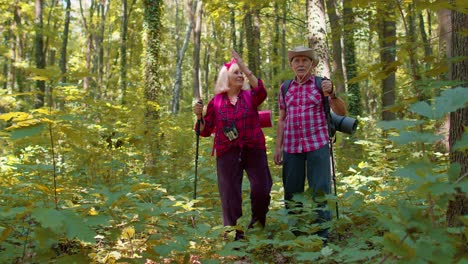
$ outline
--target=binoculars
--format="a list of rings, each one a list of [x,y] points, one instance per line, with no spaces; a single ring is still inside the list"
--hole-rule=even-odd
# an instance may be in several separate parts
[[[341,116],[331,112],[331,124],[333,132],[338,131],[351,135],[353,135],[355,132],[357,128],[358,123],[356,119],[349,117],[345,116]]]

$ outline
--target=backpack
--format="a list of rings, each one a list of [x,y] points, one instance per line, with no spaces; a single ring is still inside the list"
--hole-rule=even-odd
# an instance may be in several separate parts
[[[328,132],[330,138],[334,137],[336,130],[334,125],[332,121],[330,106],[329,99],[328,101],[328,96],[325,96],[322,89],[322,80],[327,79],[319,76],[315,76],[315,83],[320,92],[324,109],[326,120],[327,120]],[[290,79],[285,81],[284,80],[281,90],[285,107],[286,103],[285,96],[292,82],[292,80]]]

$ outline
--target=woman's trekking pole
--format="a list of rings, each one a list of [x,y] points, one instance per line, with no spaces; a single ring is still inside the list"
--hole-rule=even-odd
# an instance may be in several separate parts
[[[196,199],[197,197],[197,187],[198,169],[198,165],[199,147],[200,127],[201,120],[197,120],[196,131],[196,149],[195,164],[195,168],[194,187],[194,191],[193,198]]]

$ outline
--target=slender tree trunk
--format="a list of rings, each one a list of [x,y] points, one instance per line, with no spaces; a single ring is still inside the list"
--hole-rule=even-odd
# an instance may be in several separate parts
[[[146,112],[145,116],[146,134],[148,141],[148,148],[145,160],[145,173],[152,174],[156,173],[156,163],[160,142],[163,135],[159,133],[158,127],[158,123],[160,116],[159,108],[160,86],[159,77],[161,69],[160,58],[162,35],[162,31],[163,4],[163,0],[144,0],[144,46],[146,47],[145,54],[144,76],[145,78],[144,94],[146,102]]]
[[[193,33],[194,38],[194,42],[193,65],[193,93],[195,98],[201,98],[200,69],[200,60],[201,38],[201,32],[202,20],[203,8],[202,1],[198,0],[197,3],[195,19],[195,25]]]
[[[210,80],[209,77],[209,68],[211,56],[210,55],[209,46],[207,45],[203,45],[205,46],[204,53],[204,64],[203,62],[204,68],[204,86],[202,86],[201,91],[202,91],[201,98],[203,99],[207,99],[209,94],[209,90],[208,92]],[[203,87],[205,87],[204,93],[203,91]]]
[[[58,0],[52,0],[49,5],[47,9],[48,10],[47,17],[47,22],[45,26],[42,28],[46,28],[52,32],[57,32],[58,30],[57,24],[58,26],[57,20],[53,19],[53,23],[52,27],[51,24],[52,14],[55,13],[56,5],[57,7]],[[46,59],[47,57],[47,64],[52,66],[55,65],[56,50],[54,49],[50,49],[50,45],[49,44],[51,38],[47,33],[44,37],[44,55]],[[48,89],[52,89],[51,85]],[[50,90],[50,94],[52,94],[52,90]]]
[[[93,50],[93,36],[91,31],[91,27],[93,27],[93,23],[94,11],[95,7],[94,4],[94,0],[92,0],[89,9],[89,22],[86,18],[86,14],[85,16],[83,7],[82,3],[82,0],[79,0],[81,19],[82,17],[82,22],[83,26],[86,36],[87,40],[86,41],[85,64],[85,68],[89,70],[88,74],[90,75],[92,74],[91,65],[92,65],[91,61]],[[85,76],[83,79],[83,88],[86,92],[89,89],[90,83],[91,78],[89,76]]]
[[[429,43],[428,35],[426,32],[426,30],[423,16],[422,12],[420,12],[418,13],[419,21],[419,28],[422,40],[422,41],[424,44],[424,53],[425,57],[429,57],[432,56],[432,47],[430,41]],[[429,69],[429,63],[426,63],[425,68],[428,69]],[[430,23],[429,26],[430,28]]]
[[[44,41],[43,32],[43,0],[36,0],[35,11],[35,24],[36,30],[35,28],[36,33],[35,38],[35,51],[36,67],[39,69],[45,69]],[[41,80],[36,81],[36,85],[38,92],[34,106],[37,108],[44,106],[45,90],[45,81]]]
[[[343,10],[345,30],[344,35],[344,47],[346,74],[346,80],[348,81],[348,85],[347,89],[348,93],[348,106],[350,114],[354,116],[362,115],[361,94],[360,87],[358,83],[349,83],[349,80],[357,76],[357,66],[355,46],[355,42],[354,37],[355,33],[353,29],[354,28],[353,24],[355,23],[354,18],[354,12],[351,5],[351,1],[347,0],[344,0],[344,6]]]
[[[189,12],[189,20],[187,25],[183,44],[181,49],[178,51],[177,56],[175,80],[173,91],[172,104],[172,114],[177,114],[179,109],[179,105],[181,89],[182,85],[182,70],[183,62],[186,50],[190,39],[191,33],[193,29],[194,23],[194,10],[196,6],[196,0],[188,3],[190,5]]]
[[[246,10],[246,14],[244,18],[245,28],[245,35],[247,43],[248,51],[248,56],[247,54],[248,62],[248,67],[257,77],[261,78],[260,65],[260,42],[259,44],[260,38],[260,29],[259,10],[255,9],[250,10]]]
[[[97,58],[97,80],[98,82],[96,88],[96,98],[98,99],[104,96],[102,95],[107,93],[107,85],[105,84],[104,75],[105,75],[104,70],[104,40],[105,28],[106,18],[108,7],[108,0],[102,0],[98,5],[98,13],[100,16],[99,30],[96,36],[96,46],[98,51]],[[107,79],[106,82],[107,84]]]
[[[67,79],[66,75],[67,71],[67,52],[68,42],[69,32],[70,16],[71,4],[71,0],[66,0],[66,4],[65,19],[63,34],[62,39],[62,45],[61,52],[60,67],[62,75],[61,81],[66,84]]]
[[[8,88],[8,79],[9,69],[8,64],[10,60],[5,59],[3,63],[3,88],[1,89],[7,90]],[[11,31],[8,32],[8,33],[4,35],[4,39],[2,40],[6,43],[9,43],[9,39],[11,38]],[[9,24],[7,21],[7,25]],[[1,109],[0,111],[1,113]],[[7,92],[8,94],[8,91]]]
[[[387,108],[395,104],[395,74],[396,70],[395,66],[392,66],[395,61],[396,53],[395,51],[396,47],[396,33],[395,10],[392,2],[387,2],[379,11],[378,15],[380,18],[380,30],[379,34],[380,50],[380,58],[382,65],[382,70],[386,76],[382,81],[382,120],[395,120],[395,113],[388,110]]]
[[[466,132],[466,127],[468,127],[468,107],[464,107],[450,114],[449,146],[450,148],[450,161],[453,165],[458,164],[460,168],[460,173],[458,179],[450,179],[461,186],[462,182],[468,181],[468,152],[465,150],[454,150],[455,143],[459,141]],[[462,57],[466,58],[468,55],[468,37],[462,32],[466,31],[466,25],[468,25],[468,14],[455,11],[452,11],[451,21],[452,27],[452,43],[451,50],[453,57]],[[462,226],[463,222],[459,219],[468,213],[468,199],[463,191],[459,188],[454,200],[450,201],[447,211],[447,224],[450,226]],[[465,58],[464,60],[451,61],[450,75],[450,79],[462,82],[461,87],[467,87],[468,83],[468,62]]]
[[[340,93],[344,91],[344,85],[345,79],[343,69],[343,63],[342,52],[343,48],[342,46],[343,32],[342,27],[343,27],[340,23],[341,20],[336,6],[336,0],[327,0],[326,3],[327,7],[327,11],[330,23],[332,42],[333,59],[333,63],[331,76],[335,88],[337,93]],[[351,24],[347,24],[348,26]],[[346,50],[349,48],[348,46]]]
[[[281,37],[282,35],[281,44],[282,49],[281,52],[281,56],[282,60],[281,63],[281,70],[284,71],[286,70],[287,66],[286,54],[287,50],[286,37],[287,16],[288,14],[287,3],[288,2],[284,1],[282,7],[282,20]]]
[[[235,9],[232,9],[230,12],[230,20],[231,28],[230,26],[231,32],[230,32],[232,44],[233,49],[237,50],[238,49],[237,45],[236,30],[235,13]],[[239,52],[241,52],[240,50]]]
[[[159,98],[158,88],[160,87],[159,78],[160,65],[159,61],[161,48],[160,42],[162,37],[162,25],[161,21],[163,9],[163,0],[144,0],[145,14],[144,21],[146,54],[145,55],[145,97],[149,102],[147,109],[147,115],[150,119],[155,120],[159,119],[159,111],[154,107],[153,103],[156,103]]]
[[[280,7],[278,3],[275,0],[274,5],[274,13],[276,14],[274,24],[274,40],[272,54],[273,52],[273,64],[274,66],[272,70],[272,75],[274,76],[278,76],[279,72],[279,66],[280,50],[279,48],[281,44],[280,40],[281,38],[281,30],[280,32],[281,24]]]
[[[406,16],[407,19],[405,19],[405,15],[403,11],[403,7],[397,2],[398,7],[401,14],[401,16],[405,30],[407,42],[406,49],[409,55],[409,60],[410,64],[409,66],[411,73],[413,83],[412,85],[415,92],[419,101],[427,100],[428,96],[424,90],[420,88],[415,84],[422,78],[419,74],[418,64],[417,59],[417,45],[414,5],[412,4],[408,4],[408,8]]]
[[[325,18],[324,0],[307,0],[308,6],[307,10],[308,18],[307,16],[308,37],[309,47],[313,48],[316,52],[320,60],[320,61],[316,69],[318,75],[323,76],[330,77],[331,69],[330,71],[329,53],[326,41],[327,28]]]
[[[120,32],[121,30],[120,49],[120,82],[121,96],[122,96],[121,100],[122,104],[126,104],[127,82],[127,37],[128,19],[127,12],[128,14],[127,5],[127,0],[122,0],[121,21],[121,27]]]

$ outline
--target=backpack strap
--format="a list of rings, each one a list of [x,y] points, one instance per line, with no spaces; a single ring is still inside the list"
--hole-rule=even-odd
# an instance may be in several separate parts
[[[319,76],[315,76],[315,83],[317,87],[320,92],[324,109],[325,115],[327,121],[329,137],[333,137],[335,133],[335,128],[334,130],[331,115],[330,104],[328,96],[325,96],[322,89],[322,82],[323,78]],[[282,87],[282,92],[283,100],[286,107],[286,102],[285,97],[287,92],[290,87],[292,80],[288,80],[284,81]]]
[[[282,87],[282,92],[283,100],[286,107],[286,105],[285,96],[292,82],[292,80],[290,79],[285,81],[284,80]],[[319,76],[315,76],[315,83],[320,92],[322,96],[322,99],[324,99],[324,95],[322,89],[322,77]],[[330,108],[328,103],[328,113],[330,110]],[[325,104],[324,102],[324,106],[325,108]],[[325,110],[326,111],[327,111],[326,107]],[[322,101],[325,102],[325,100]]]

